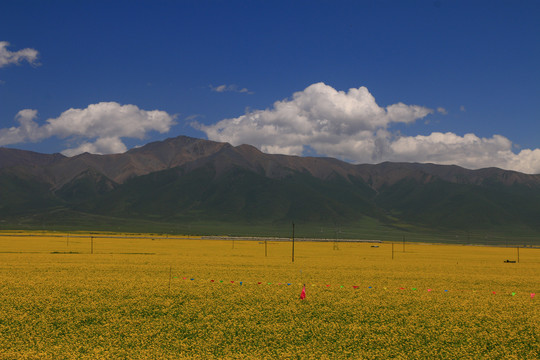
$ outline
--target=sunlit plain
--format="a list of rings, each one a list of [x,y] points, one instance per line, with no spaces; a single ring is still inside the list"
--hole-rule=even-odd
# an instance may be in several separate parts
[[[438,245],[406,243],[368,243],[296,242],[293,263],[291,242],[222,240],[141,234],[93,234],[25,233],[0,233],[0,358],[56,359],[63,358],[194,359],[245,358],[249,359],[432,358],[499,358],[534,359],[540,354],[539,332],[540,249],[532,248]],[[305,284],[306,300],[298,298]]]

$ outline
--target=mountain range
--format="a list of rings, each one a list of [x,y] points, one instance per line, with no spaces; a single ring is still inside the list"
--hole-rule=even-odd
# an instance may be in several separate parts
[[[181,136],[147,144],[121,154],[99,155],[86,153],[71,157],[55,154],[45,154],[0,147],[0,226],[15,227],[30,223],[60,226],[70,219],[77,218],[80,226],[90,230],[97,219],[106,219],[112,229],[118,221],[151,221],[159,230],[159,224],[206,222],[218,222],[236,227],[248,224],[285,224],[293,221],[315,227],[353,224],[368,220],[381,226],[406,230],[410,227],[436,229],[483,230],[493,228],[524,229],[540,233],[540,175],[531,175],[494,168],[471,170],[456,166],[412,163],[353,164],[331,158],[290,156],[266,154],[249,145],[233,146],[229,144]]]

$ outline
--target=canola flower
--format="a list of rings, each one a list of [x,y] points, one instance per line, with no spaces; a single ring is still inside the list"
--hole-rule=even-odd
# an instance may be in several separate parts
[[[540,249],[520,249],[520,263],[508,264],[502,261],[513,256],[515,249],[501,248],[408,244],[406,252],[396,252],[392,261],[389,243],[376,248],[360,243],[340,244],[339,250],[333,250],[331,243],[296,243],[295,263],[290,260],[290,243],[268,243],[268,256],[264,257],[264,245],[256,241],[236,241],[233,248],[228,241],[158,238],[124,239],[120,236],[94,239],[94,253],[90,254],[88,238],[50,237],[8,238],[0,235],[0,359],[325,359],[436,358],[459,359],[498,358],[537,359],[539,352],[539,299],[530,295],[540,291]],[[306,283],[306,300],[298,299]]]

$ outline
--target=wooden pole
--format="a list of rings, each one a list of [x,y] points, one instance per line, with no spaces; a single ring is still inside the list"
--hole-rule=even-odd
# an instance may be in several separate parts
[[[267,240],[265,240],[265,257],[267,257]]]
[[[295,232],[295,225],[293,221],[292,226],[292,262],[294,262],[294,248]]]
[[[93,239],[94,239],[92,235],[91,237],[91,254],[93,254],[93,243],[94,243]]]
[[[517,261],[519,264],[520,260],[519,247],[519,246],[517,246]]]

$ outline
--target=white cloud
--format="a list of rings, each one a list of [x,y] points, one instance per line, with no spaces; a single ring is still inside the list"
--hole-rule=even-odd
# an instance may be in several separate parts
[[[80,154],[86,152],[96,154],[103,154],[122,153],[128,150],[119,137],[103,137],[98,139],[93,143],[85,142],[75,148],[69,149],[62,151],[63,154],[67,156],[72,156]]]
[[[5,41],[0,41],[0,68],[12,64],[18,64],[24,61],[26,61],[33,65],[37,65],[38,51],[34,49],[28,48],[20,50],[13,52],[6,49],[10,44]]]
[[[255,145],[265,152],[301,155],[305,146],[308,145],[320,154],[348,159],[355,161],[373,161],[376,154],[376,138],[383,136],[384,130],[392,123],[411,123],[430,114],[433,110],[416,105],[394,104],[384,108],[377,105],[374,98],[365,87],[353,88],[347,92],[339,91],[323,83],[316,83],[293,95],[292,99],[277,101],[271,109],[251,111],[237,118],[223,120],[213,125],[207,126],[195,122],[193,125],[206,133],[209,139],[229,142],[236,145],[244,143]]]
[[[434,112],[434,110],[421,106],[399,103],[390,105],[385,108],[379,106],[366,87],[349,89],[348,92],[339,91],[321,82],[310,86],[304,90],[293,94],[292,98],[275,102],[272,108],[264,110],[252,110],[236,118],[222,120],[212,125],[204,125],[193,121],[192,126],[205,132],[210,140],[230,142],[233,146],[245,143],[256,146],[264,152],[294,155],[302,155],[307,146],[321,155],[335,157],[358,163],[373,163],[385,161],[430,162],[442,164],[454,164],[473,169],[493,166],[528,173],[540,173],[540,149],[531,150],[527,149],[517,154],[512,152],[513,143],[504,136],[494,135],[490,138],[481,138],[473,134],[458,135],[450,132],[444,133],[435,132],[429,135],[403,136],[396,131],[392,131],[392,125],[396,123],[412,123]],[[447,110],[438,107],[437,112],[444,114]]]
[[[22,110],[16,116],[19,126],[6,129],[0,129],[0,146],[30,141],[39,141],[53,136],[64,139],[68,139],[72,142],[79,143],[75,148],[65,149],[63,153],[70,156],[87,151],[100,154],[124,152],[126,148],[120,138],[144,138],[149,131],[156,131],[163,133],[168,132],[174,123],[174,117],[163,111],[156,110],[150,111],[143,110],[134,105],[121,105],[115,102],[102,102],[97,104],[93,104],[84,109],[70,109],[62,113],[58,118],[48,119],[45,124],[41,126],[35,121],[37,117],[37,111],[28,109]]]
[[[448,112],[445,108],[441,107],[438,107],[437,110],[437,112],[443,115],[447,115],[448,113]]]
[[[504,137],[499,135],[495,135],[490,138],[480,138],[473,134],[467,134],[460,136],[450,132],[445,133],[435,132],[427,136],[420,135],[412,137],[400,137],[391,142],[390,147],[391,149],[390,158],[396,158],[400,161],[431,162],[441,164],[459,164],[468,168],[475,168],[492,166],[494,157],[498,157],[505,152],[511,152],[512,142]]]
[[[440,164],[456,164],[466,168],[475,169],[489,167],[497,167],[532,174],[540,174],[540,149],[531,150],[527,148],[516,154],[512,151],[513,143],[505,137],[500,135],[494,135],[490,138],[481,138],[473,134],[467,134],[460,136],[453,133],[440,133],[436,132],[427,136],[401,137],[390,143],[391,151],[388,155],[388,160],[393,161],[428,162]]]
[[[35,110],[26,109],[19,111],[15,118],[15,119],[20,125],[17,127],[13,127],[5,129],[0,129],[0,146],[13,144],[30,141],[42,140],[41,131],[38,124],[34,121],[37,117],[37,111]]]
[[[250,91],[246,88],[241,88],[234,84],[228,85],[223,84],[223,85],[216,86],[210,85],[209,86],[212,91],[221,93],[226,92],[233,92],[240,93],[255,94],[251,91]]]

